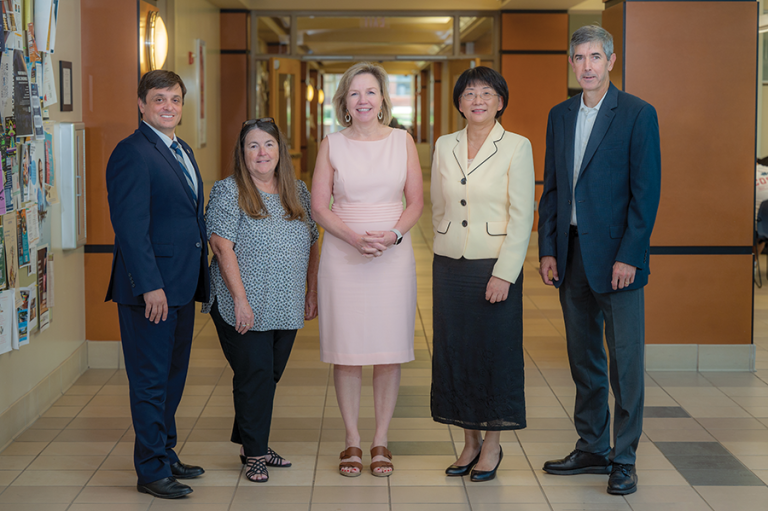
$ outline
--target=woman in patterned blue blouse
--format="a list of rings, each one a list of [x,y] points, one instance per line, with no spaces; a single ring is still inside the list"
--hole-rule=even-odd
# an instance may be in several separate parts
[[[231,441],[241,445],[241,461],[247,466],[246,475],[253,482],[265,482],[269,479],[267,467],[287,467],[292,465],[268,447],[275,388],[287,363],[297,331],[305,322],[317,316],[318,230],[310,215],[310,194],[302,181],[296,179],[285,139],[271,118],[245,121],[234,149],[232,176],[214,183],[206,213],[206,225],[214,258],[211,264],[211,302],[203,307],[203,312],[210,312],[225,355],[234,372],[233,387],[235,418]]]

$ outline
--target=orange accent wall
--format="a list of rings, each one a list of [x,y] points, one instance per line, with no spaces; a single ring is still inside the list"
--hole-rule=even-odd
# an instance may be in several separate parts
[[[242,120],[248,119],[248,55],[244,53],[222,53],[220,60],[221,82],[221,94],[219,101],[221,119],[230,121],[221,123],[220,132],[221,153],[220,178],[224,178],[230,175],[232,167],[232,151],[239,134]],[[229,13],[221,12],[220,17],[220,37],[222,50],[229,50],[248,51],[248,13]]]
[[[232,165],[232,152],[241,128],[241,122],[237,121],[248,119],[246,90],[247,84],[247,54],[222,54],[220,60],[221,64],[221,95],[220,99],[221,119],[227,121],[221,123],[220,133],[221,147],[221,179],[231,174]]]
[[[616,24],[622,9],[625,14],[624,89],[655,105],[660,125],[662,168],[661,204],[651,242],[652,246],[719,247],[751,247],[753,236],[757,59],[757,2],[627,2],[604,12],[605,24]],[[646,339],[649,344],[750,344],[752,340],[752,255],[678,255],[652,255],[650,282],[646,290]]]
[[[547,122],[550,109],[567,98],[567,55],[515,54],[502,55],[501,71],[508,84],[510,97],[508,106],[501,118],[501,122],[505,129],[527,137],[531,142],[533,150],[536,179],[542,181],[544,173],[544,161],[546,149],[546,134]]]
[[[536,51],[547,50],[563,50],[568,48],[568,13],[502,13],[502,31],[501,50],[532,50]]]
[[[88,239],[89,244],[113,244],[114,235],[109,218],[105,174],[108,158],[118,142],[132,133],[138,127],[138,113],[136,92],[138,83],[138,23],[137,2],[133,0],[81,0],[83,112],[87,140],[86,157],[87,178],[86,182]],[[91,340],[120,340],[116,304],[104,303],[112,257],[109,253],[85,253],[86,339]]]
[[[750,344],[752,332],[752,255],[652,255],[650,281],[645,290],[646,316],[646,344]]]
[[[222,50],[247,50],[247,25],[248,13],[239,12],[233,13],[222,12],[220,15],[220,42]]]
[[[757,55],[756,6],[755,2],[631,2],[626,4],[627,13],[626,32],[627,39],[625,89],[653,104],[658,111],[662,140],[662,199],[652,239],[652,245],[752,245],[754,200]],[[707,34],[707,44],[701,45],[701,34]],[[640,38],[643,44],[630,44]],[[683,56],[675,59],[670,53]],[[719,62],[726,68],[718,70]]]

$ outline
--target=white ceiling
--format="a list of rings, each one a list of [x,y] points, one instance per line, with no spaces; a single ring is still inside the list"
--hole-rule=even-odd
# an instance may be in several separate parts
[[[562,10],[572,9],[579,10],[603,10],[603,0],[473,0],[469,2],[465,0],[389,0],[386,4],[386,10],[488,10],[529,9]],[[374,11],[381,11],[382,3],[378,2],[362,3],[358,0],[326,0],[322,2],[315,0],[208,0],[214,5],[223,9],[249,9],[290,11],[295,10],[311,11],[328,10]]]

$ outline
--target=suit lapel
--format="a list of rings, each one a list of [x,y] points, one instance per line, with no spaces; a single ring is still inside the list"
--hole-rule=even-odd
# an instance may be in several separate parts
[[[486,162],[498,152],[497,143],[504,137],[505,131],[497,121],[494,127],[476,155],[473,161],[472,168],[467,175],[471,174]],[[465,148],[468,146],[465,143]]]
[[[579,175],[584,172],[606,134],[610,126],[615,115],[614,109],[617,105],[618,89],[611,84],[595,121],[585,152],[580,170]]]
[[[183,170],[176,159],[171,150],[160,137],[158,137],[152,129],[143,122],[141,122],[140,129],[145,135],[151,143],[152,141],[158,151],[168,163],[180,181],[190,201],[194,202],[195,198],[193,193],[188,184]],[[201,187],[199,177],[198,180],[198,198],[199,198]],[[191,157],[197,175],[199,175],[196,164]],[[182,144],[182,148],[186,150],[185,144]],[[198,199],[198,208],[201,201]]]
[[[461,172],[464,178],[467,174],[468,156],[468,148],[466,132],[466,128],[456,133],[456,144],[453,150],[453,154]]]
[[[564,125],[564,135],[565,151],[567,175],[570,190],[573,190],[575,137],[576,124],[578,120],[578,115],[581,102],[581,97],[580,95],[572,100],[568,110],[565,114],[563,119]]]

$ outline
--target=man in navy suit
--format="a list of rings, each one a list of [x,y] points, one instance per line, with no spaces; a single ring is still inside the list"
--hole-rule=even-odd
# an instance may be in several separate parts
[[[563,459],[545,462],[545,472],[561,475],[588,473],[610,474],[607,491],[621,496],[637,491],[636,451],[641,434],[644,396],[644,287],[648,282],[650,239],[660,197],[660,146],[657,114],[651,105],[614,87],[608,79],[616,58],[611,35],[599,26],[587,26],[575,31],[571,40],[569,61],[584,92],[552,108],[548,121],[544,184],[539,210],[539,239],[540,273],[544,283],[558,287],[565,323],[569,361],[577,392],[574,419],[579,438],[574,451]],[[610,437],[609,382],[614,394],[614,446]],[[604,325],[610,363],[603,347]]]
[[[122,344],[130,390],[130,401],[135,437],[134,462],[138,478],[137,491],[162,498],[177,498],[191,493],[193,489],[175,480],[196,477],[203,474],[203,468],[182,464],[173,449],[177,439],[175,413],[181,399],[187,373],[194,325],[195,301],[208,301],[209,281],[207,261],[207,239],[203,213],[203,185],[194,156],[188,145],[176,137],[174,131],[180,120],[186,89],[180,77],[173,72],[158,70],[143,75],[138,88],[138,104],[143,120],[136,131],[117,145],[109,159],[106,174],[110,214],[115,236],[112,271],[106,300],[114,300],[118,305]]]

